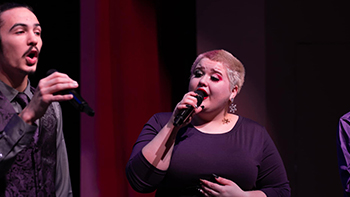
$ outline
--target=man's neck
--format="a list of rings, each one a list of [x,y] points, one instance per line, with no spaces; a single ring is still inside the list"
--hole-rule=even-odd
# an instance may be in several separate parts
[[[4,82],[4,83],[20,92],[23,92],[27,86],[28,80],[28,75],[20,76],[22,75],[15,75],[17,76],[10,75],[6,73],[2,70],[0,70],[0,80]]]

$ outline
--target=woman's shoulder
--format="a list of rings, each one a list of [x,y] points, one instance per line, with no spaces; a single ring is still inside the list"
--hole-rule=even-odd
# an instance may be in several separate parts
[[[268,135],[266,128],[257,122],[251,119],[241,116],[239,116],[239,119],[237,123],[236,127],[238,131],[243,132],[244,135],[264,136],[267,134]]]
[[[152,116],[159,119],[168,119],[172,116],[172,112],[160,112],[155,114]]]
[[[160,112],[155,114],[150,118],[151,119],[147,122],[150,123],[156,123],[161,125],[165,125],[168,122],[172,115],[172,112]]]
[[[271,138],[269,133],[264,126],[263,126],[257,122],[248,118],[247,118],[240,116],[240,119],[241,123],[237,130],[237,132],[241,135],[251,139],[255,139],[257,144],[258,141],[259,142],[271,141]]]
[[[241,116],[239,116],[239,118],[238,123],[244,125],[244,126],[255,127],[263,129],[264,129],[266,128],[257,122],[251,119]]]

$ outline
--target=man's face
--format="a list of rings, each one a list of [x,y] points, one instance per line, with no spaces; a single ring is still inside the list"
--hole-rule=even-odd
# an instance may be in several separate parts
[[[16,75],[20,74],[27,75],[35,72],[37,65],[39,53],[41,49],[42,45],[41,32],[41,28],[37,18],[31,11],[26,8],[15,8],[8,10],[4,12],[0,15],[2,22],[2,26],[0,27],[0,31],[1,45],[2,49],[0,53],[0,69],[4,72],[9,75]]]

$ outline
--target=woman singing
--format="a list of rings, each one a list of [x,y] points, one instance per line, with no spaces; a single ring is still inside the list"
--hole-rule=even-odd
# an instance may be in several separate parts
[[[290,187],[281,158],[273,142],[264,127],[249,119],[234,114],[235,109],[234,100],[242,87],[244,80],[245,70],[241,62],[228,52],[224,50],[213,50],[199,55],[192,66],[189,87],[189,91],[177,105],[172,113],[157,113],[146,123],[135,144],[126,168],[127,177],[131,185],[136,191],[144,193],[156,191],[156,197],[220,196],[225,197],[290,197]],[[188,109],[194,109],[189,118],[180,124],[174,123],[182,112]]]

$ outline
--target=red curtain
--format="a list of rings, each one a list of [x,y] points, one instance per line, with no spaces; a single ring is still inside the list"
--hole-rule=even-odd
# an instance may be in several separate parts
[[[81,196],[134,196],[154,196],[154,194],[139,194],[132,190],[125,177],[125,167],[130,155],[133,145],[143,126],[154,113],[171,110],[169,90],[163,88],[167,86],[166,77],[159,65],[158,59],[157,36],[155,5],[153,1],[131,0],[85,0],[81,5],[81,88],[82,94],[91,96],[86,98],[97,114],[92,118],[82,114],[81,123]]]

